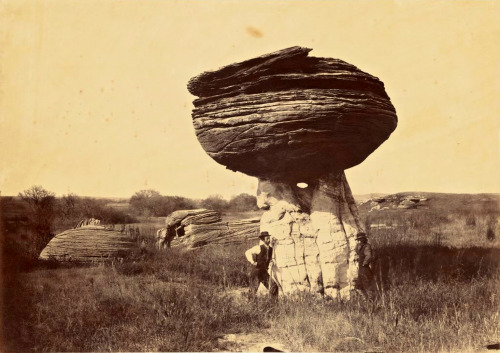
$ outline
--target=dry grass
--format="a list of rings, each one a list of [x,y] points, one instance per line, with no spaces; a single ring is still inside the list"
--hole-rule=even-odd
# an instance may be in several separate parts
[[[277,302],[254,298],[234,297],[234,289],[248,286],[247,267],[243,252],[254,243],[220,247],[210,246],[190,251],[175,248],[162,252],[154,250],[153,236],[158,222],[153,219],[139,225],[148,249],[144,256],[124,263],[95,267],[41,267],[7,277],[5,281],[2,325],[4,330],[3,351],[19,352],[36,351],[211,351],[225,349],[217,344],[217,337],[222,334],[242,332],[258,332],[263,329],[293,351],[330,351],[443,352],[469,351],[500,340],[500,255],[498,235],[498,208],[473,210],[469,213],[441,210],[418,210],[389,213],[370,214],[367,222],[399,225],[392,228],[373,230],[369,233],[378,257],[376,265],[377,283],[382,290],[369,301],[358,299],[347,302],[328,301],[308,295],[292,298],[282,298]],[[488,228],[496,235],[488,240]]]
[[[469,282],[457,283],[432,282],[420,280],[395,287],[388,293],[370,302],[359,299],[344,303],[326,302],[309,297],[287,300],[283,300],[278,307],[272,321],[272,327],[281,336],[290,342],[292,351],[346,351],[375,350],[402,352],[442,352],[471,351],[499,339],[500,335],[498,300],[500,280],[496,278],[487,281],[473,280]]]
[[[4,351],[18,352],[37,351],[202,351],[215,349],[214,338],[219,334],[232,330],[252,329],[264,325],[264,318],[255,307],[237,304],[228,294],[211,286],[181,275],[166,275],[145,274],[134,276],[120,274],[114,266],[95,268],[71,268],[52,270],[42,270],[22,275],[9,284],[5,303],[6,313],[4,324]]]
[[[408,262],[391,272],[392,287],[371,301],[355,300],[343,303],[307,296],[283,299],[276,303],[251,298],[239,300],[232,295],[232,289],[247,285],[246,268],[243,251],[249,244],[236,247],[208,247],[194,251],[170,250],[164,253],[151,252],[141,261],[96,267],[44,269],[21,274],[10,281],[5,304],[6,351],[210,351],[219,349],[216,336],[227,333],[260,331],[263,327],[294,351],[352,351],[380,349],[384,351],[430,352],[466,350],[500,340],[500,279],[498,273],[499,258],[492,257],[487,264],[489,271],[480,274],[478,263],[457,263],[460,275],[425,276],[433,271],[418,270],[421,264]],[[427,248],[425,254],[439,254],[440,248]],[[405,259],[407,255],[403,250],[395,262]]]

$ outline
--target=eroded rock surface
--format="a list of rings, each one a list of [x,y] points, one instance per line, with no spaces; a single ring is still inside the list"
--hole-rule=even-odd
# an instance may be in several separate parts
[[[65,231],[53,237],[38,257],[43,260],[52,260],[66,262],[94,262],[109,261],[126,257],[139,249],[134,239],[118,231],[107,229],[103,226],[93,225],[87,225],[82,227]]]
[[[349,298],[357,275],[357,265],[354,261],[355,235],[361,227],[358,211],[343,172],[331,174],[319,180],[317,184],[304,189],[292,185],[266,180],[259,180],[258,202],[259,207],[268,209],[261,218],[261,231],[267,231],[272,235],[274,252],[274,266],[272,271],[282,293],[287,294],[304,291],[320,293],[333,297]]]
[[[360,163],[384,141],[388,138],[397,125],[395,110],[380,80],[339,59],[308,57],[309,48],[293,47],[236,64],[230,65],[216,71],[204,73],[190,80],[188,87],[191,93],[201,98],[194,101],[193,122],[198,139],[205,150],[213,159],[233,170],[261,178],[295,182],[315,180],[327,170],[344,170]]]
[[[356,206],[343,171],[360,163],[391,135],[397,124],[396,112],[379,79],[339,59],[309,57],[309,48],[293,47],[199,74],[188,82],[188,90],[199,98],[194,101],[192,116],[197,138],[208,155],[227,168],[259,178],[258,206],[268,209],[261,218],[260,231],[268,231],[274,244],[274,262],[271,273],[279,285],[282,294],[310,291],[336,297],[349,298],[357,273],[357,265],[354,261],[354,236],[362,230]],[[306,189],[299,188],[298,183],[308,184]]]
[[[165,220],[166,227],[158,230],[156,236],[157,245],[160,249],[162,248],[169,247],[171,242],[176,238],[182,238],[186,240],[194,240],[190,237],[192,227],[198,225],[205,225],[222,221],[220,215],[217,211],[204,209],[191,209],[189,210],[178,210],[171,213]]]

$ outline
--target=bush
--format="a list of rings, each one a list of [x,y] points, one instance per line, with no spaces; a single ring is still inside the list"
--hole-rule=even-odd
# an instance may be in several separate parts
[[[187,198],[178,196],[163,196],[157,191],[149,189],[151,190],[142,190],[136,193],[131,197],[130,202],[131,207],[137,215],[149,217],[150,216],[158,217],[167,216],[174,211],[182,209],[191,209],[195,208],[195,202]]]
[[[121,211],[108,206],[106,206],[109,200],[101,199],[97,199],[86,197],[79,197],[73,194],[69,194],[62,197],[58,202],[56,222],[58,230],[68,229],[74,227],[80,221],[83,219],[92,218],[99,219],[102,224],[119,224],[134,223],[136,220],[131,216]]]
[[[50,240],[53,236],[53,223],[56,216],[56,203],[55,194],[47,190],[40,186],[34,186],[18,194],[27,206],[27,215],[29,222],[29,226],[36,237],[34,238],[36,252],[39,253]]]
[[[228,206],[228,210],[235,212],[253,211],[258,210],[257,201],[256,197],[245,193],[243,193],[238,195],[231,198]]]
[[[207,198],[201,201],[201,207],[217,211],[221,213],[228,209],[229,203],[224,199],[223,199],[221,195],[212,195]]]

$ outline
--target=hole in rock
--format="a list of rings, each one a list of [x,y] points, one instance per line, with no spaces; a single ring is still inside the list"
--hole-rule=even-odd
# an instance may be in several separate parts
[[[299,182],[298,184],[297,182],[297,187],[298,187],[302,189],[307,188],[308,186],[308,184],[303,182]]]
[[[181,237],[185,235],[185,230],[183,225],[180,225],[175,228],[176,234],[179,237]]]
[[[500,350],[500,343],[496,343],[494,344],[490,344],[485,347],[489,350]]]

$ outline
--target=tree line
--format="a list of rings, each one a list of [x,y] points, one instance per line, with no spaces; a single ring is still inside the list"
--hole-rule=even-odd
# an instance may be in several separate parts
[[[46,189],[41,186],[34,186],[17,194],[21,201],[20,206],[22,210],[21,215],[16,220],[16,227],[23,230],[13,229],[13,232],[20,232],[31,239],[33,250],[36,253],[40,252],[55,234],[60,231],[72,228],[82,219],[93,218],[100,219],[102,223],[108,224],[131,223],[135,221],[134,216],[126,212],[120,211],[107,205],[112,201],[108,199],[100,199],[88,197],[83,197],[72,194],[65,195],[61,197],[56,197],[55,193]]]
[[[130,198],[130,206],[133,213],[138,216],[157,216],[155,217],[167,216],[175,210],[203,208],[208,209],[215,210],[221,213],[230,211],[235,212],[240,212],[257,210],[256,197],[248,194],[243,193],[233,197],[229,201],[225,199],[220,195],[212,195],[203,200],[198,200],[177,196],[164,196],[155,190],[150,189],[137,192]]]
[[[154,190],[142,190],[137,192],[127,201],[122,202],[124,207],[116,207],[116,203],[112,199],[84,197],[73,194],[64,195],[56,198],[56,194],[40,186],[33,186],[19,193],[23,211],[21,217],[16,221],[18,227],[24,227],[31,235],[33,243],[34,252],[39,253],[56,233],[66,229],[73,228],[81,219],[94,218],[99,219],[102,224],[122,224],[138,222],[137,217],[158,217],[167,216],[174,211],[182,209],[190,209],[203,208],[215,210],[222,213],[229,211],[237,212],[257,210],[255,196],[244,194],[237,195],[228,200],[219,195],[213,195],[204,199],[198,200],[177,196],[165,196]],[[114,202],[115,207],[111,206]]]

